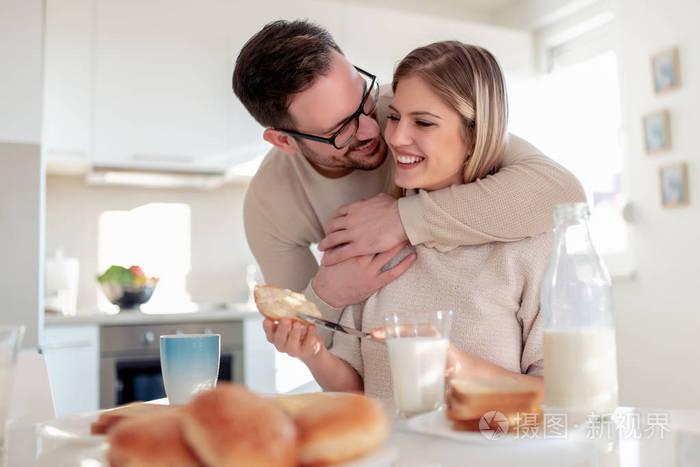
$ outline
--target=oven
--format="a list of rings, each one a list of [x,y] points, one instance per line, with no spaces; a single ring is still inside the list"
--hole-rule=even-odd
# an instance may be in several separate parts
[[[109,408],[130,402],[150,400],[165,397],[165,392],[161,373],[159,347],[160,335],[184,333],[221,334],[221,353],[219,371],[219,381],[243,382],[243,339],[242,322],[235,322],[196,322],[165,324],[105,325],[100,328],[100,408]]]

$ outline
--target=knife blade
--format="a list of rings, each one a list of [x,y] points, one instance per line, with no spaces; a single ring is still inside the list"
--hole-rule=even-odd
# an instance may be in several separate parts
[[[357,329],[308,315],[298,312],[297,317],[306,321],[333,331],[336,332],[345,334],[378,342],[385,342],[381,339],[376,339],[369,333],[357,330]]]

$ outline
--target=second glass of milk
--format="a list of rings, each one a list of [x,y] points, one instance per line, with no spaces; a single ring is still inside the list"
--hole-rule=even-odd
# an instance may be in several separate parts
[[[444,403],[446,361],[452,317],[452,311],[424,311],[422,312],[392,312],[385,315],[385,328],[391,371],[395,408],[398,416],[404,418],[437,409]]]

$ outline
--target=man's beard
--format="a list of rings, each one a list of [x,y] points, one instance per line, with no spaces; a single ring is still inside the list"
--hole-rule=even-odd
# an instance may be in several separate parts
[[[356,148],[361,146],[371,140],[359,141],[347,147],[345,152],[340,155],[321,155],[312,149],[300,138],[296,139],[303,155],[312,163],[325,168],[334,169],[344,169],[373,170],[380,166],[385,160],[387,153],[387,147],[382,137],[378,136],[378,143],[374,152],[366,155],[352,155],[352,151]]]

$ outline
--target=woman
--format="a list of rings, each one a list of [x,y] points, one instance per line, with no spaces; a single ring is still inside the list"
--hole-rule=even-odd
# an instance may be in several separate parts
[[[539,314],[539,288],[550,251],[551,234],[547,234],[521,241],[449,248],[434,245],[416,246],[417,261],[407,272],[360,304],[344,309],[342,322],[367,330],[382,328],[386,310],[410,311],[452,309],[454,313],[448,356],[448,375],[485,377],[509,374],[542,385],[542,332]],[[499,169],[507,139],[507,104],[504,80],[499,66],[493,56],[481,48],[449,40],[416,49],[403,59],[397,68],[392,85],[394,93],[386,130],[386,139],[392,150],[396,168],[394,182],[410,196],[421,196],[421,191],[431,191],[462,183],[475,183]],[[393,396],[386,346],[376,342],[337,336],[330,352],[323,347],[313,329],[296,324],[286,333],[269,322],[264,324],[268,339],[294,356],[301,358],[324,389],[338,391],[362,390],[369,395],[389,401]],[[394,261],[414,251],[411,247],[406,249]]]

